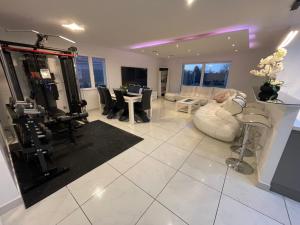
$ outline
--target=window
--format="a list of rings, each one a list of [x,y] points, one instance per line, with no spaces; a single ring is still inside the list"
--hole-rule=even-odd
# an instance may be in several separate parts
[[[76,59],[76,65],[77,75],[79,80],[80,88],[91,88],[91,83],[89,67],[88,57],[86,56],[77,56]]]
[[[93,71],[94,73],[95,87],[97,87],[101,85],[105,85],[106,84],[105,73],[105,60],[101,58],[92,57]]]
[[[229,72],[230,64],[231,63],[208,63],[206,64],[184,64],[183,67],[182,83],[183,85],[194,86],[215,87],[225,88],[227,84],[227,80]]]
[[[202,64],[185,64],[183,67],[183,76],[182,83],[183,85],[194,86],[199,86],[200,84],[201,77],[202,71]]]
[[[204,73],[203,82],[202,86],[209,87],[216,87],[225,88],[227,83],[227,80],[229,72],[229,68],[230,64],[228,63],[211,63],[205,65],[205,69]]]

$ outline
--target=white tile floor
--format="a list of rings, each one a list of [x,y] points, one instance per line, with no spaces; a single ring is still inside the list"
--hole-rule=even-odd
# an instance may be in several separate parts
[[[99,114],[99,110],[90,112],[90,120],[100,119],[112,125],[144,138],[143,141],[129,149],[53,194],[47,198],[26,210],[20,206],[1,216],[3,225],[137,225],[182,225],[187,224],[194,225],[280,225],[300,225],[300,203],[291,200],[274,193],[264,191],[255,187],[256,175],[246,176],[238,174],[227,168],[224,162],[231,154],[228,144],[213,139],[199,132],[193,125],[191,116],[185,113],[175,112],[175,104],[158,99],[154,104],[152,123],[131,125],[117,120],[109,120]]]

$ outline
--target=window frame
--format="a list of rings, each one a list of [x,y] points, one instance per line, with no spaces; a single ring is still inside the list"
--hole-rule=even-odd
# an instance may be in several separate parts
[[[93,89],[93,82],[91,78],[92,78],[91,75],[91,71],[89,59],[90,57],[86,55],[80,55],[76,56],[77,58],[78,56],[80,57],[87,57],[88,61],[89,74],[91,87],[85,88],[81,88],[80,85],[80,81],[78,75],[77,64],[76,60],[78,59],[76,58],[75,59],[75,66],[76,76],[78,80],[79,89],[82,90],[88,90]]]
[[[85,88],[80,88],[80,82],[77,73],[77,66],[76,59],[74,60],[75,62],[75,66],[76,76],[78,80],[78,83],[80,90],[93,90],[97,89],[95,82],[94,70],[92,58],[98,58],[103,60],[104,62],[104,79],[106,86],[108,82],[108,80],[106,74],[106,59],[104,57],[94,56],[90,56],[82,54],[77,56],[83,56],[88,58],[89,75],[90,77],[91,87]]]
[[[183,84],[183,78],[184,66],[188,64],[202,64],[202,68],[201,72],[200,83],[199,85],[196,85],[196,87],[205,87],[207,86],[203,86],[204,74],[205,74],[206,64],[220,64],[224,63],[229,64],[229,70],[228,75],[226,80],[226,84],[224,88],[227,88],[228,78],[229,78],[232,64],[232,61],[228,61],[224,60],[225,61],[214,61],[208,62],[210,61],[203,62],[199,62],[183,63],[182,65],[181,80],[181,84],[180,89],[181,91],[181,87],[185,84]],[[216,87],[219,88],[221,87]],[[213,88],[212,86],[211,88]]]
[[[103,72],[104,80],[105,85],[107,85],[106,67],[106,59],[102,57],[95,56],[91,56],[90,59],[91,63],[90,61],[91,65],[90,65],[92,69],[92,79],[90,80],[93,80],[93,84],[92,87],[94,88],[98,88],[96,87],[95,76],[94,71],[93,58],[97,58],[103,60],[103,64],[104,64],[103,68]]]
[[[183,65],[182,63],[182,67],[181,80],[181,85],[183,85],[183,81],[184,75],[183,77],[184,70],[184,66],[189,64],[193,64],[197,65],[201,64],[202,65],[201,70],[200,80],[199,85],[196,86],[201,86],[204,73],[203,72],[204,68],[205,70],[205,64],[201,63],[184,63]],[[194,86],[192,85],[184,85],[187,86]]]

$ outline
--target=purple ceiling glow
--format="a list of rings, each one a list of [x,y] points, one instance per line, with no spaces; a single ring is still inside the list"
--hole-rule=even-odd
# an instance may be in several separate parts
[[[238,26],[234,26],[222,28],[217,29],[210,32],[192,35],[189,35],[176,38],[165,39],[135,44],[131,46],[128,47],[131,49],[136,49],[145,48],[164,45],[169,44],[186,41],[197,40],[208,37],[234,32],[239,31],[248,30],[249,36],[249,46],[250,48],[255,47],[255,41],[256,37],[255,33],[257,32],[257,28],[249,25],[236,25]]]

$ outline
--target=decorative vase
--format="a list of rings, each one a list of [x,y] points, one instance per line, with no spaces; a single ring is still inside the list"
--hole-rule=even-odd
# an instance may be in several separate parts
[[[278,85],[272,85],[268,82],[265,82],[260,88],[260,92],[258,96],[261,101],[276,100],[278,96],[278,91],[280,90],[280,86]]]

